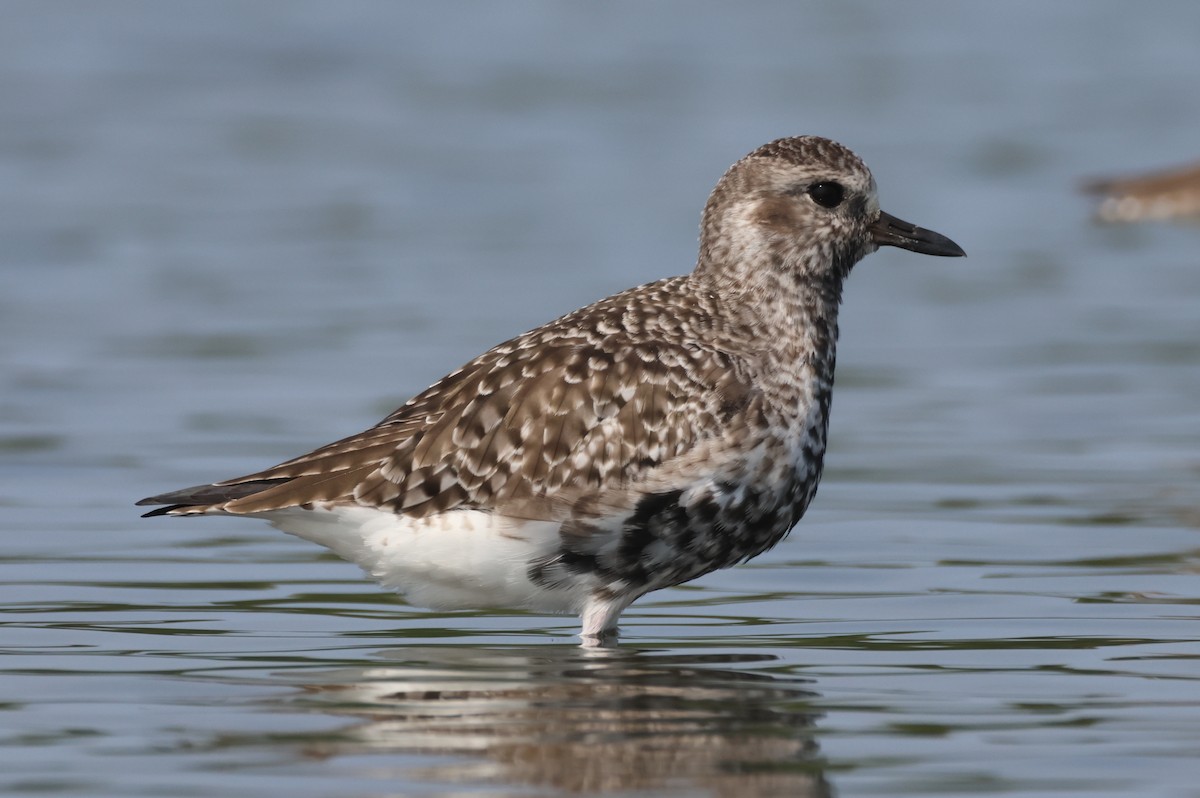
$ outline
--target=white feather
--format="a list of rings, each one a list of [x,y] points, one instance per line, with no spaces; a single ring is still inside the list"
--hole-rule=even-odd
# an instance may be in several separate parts
[[[594,585],[590,578],[582,578],[570,587],[551,589],[533,582],[529,576],[530,563],[542,557],[553,556],[559,546],[559,523],[508,518],[477,510],[458,510],[418,519],[363,506],[308,509],[290,508],[259,514],[278,529],[323,546],[358,566],[384,586],[397,591],[414,605],[439,609],[464,609],[484,607],[519,607],[547,613],[580,614]]]

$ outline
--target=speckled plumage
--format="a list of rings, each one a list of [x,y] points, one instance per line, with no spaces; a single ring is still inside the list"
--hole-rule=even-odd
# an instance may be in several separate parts
[[[262,516],[281,528],[329,547],[417,603],[441,606],[502,605],[582,614],[585,642],[614,630],[619,613],[639,596],[751,558],[775,545],[800,518],[814,495],[821,475],[834,373],[837,317],[843,282],[856,261],[885,243],[935,255],[963,255],[952,241],[879,212],[872,175],[853,152],[824,138],[802,137],[773,141],[740,160],[722,177],[705,207],[696,270],[616,294],[500,344],[423,391],[371,429],[255,474],[145,499],[140,504],[167,504],[147,515],[233,514]]]

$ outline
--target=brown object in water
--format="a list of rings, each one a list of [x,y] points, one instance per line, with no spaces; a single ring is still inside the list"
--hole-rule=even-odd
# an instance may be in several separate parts
[[[1103,197],[1095,213],[1097,220],[1108,223],[1126,223],[1148,221],[1185,221],[1200,222],[1200,163],[1150,173],[1126,177],[1093,179],[1083,184],[1082,190],[1086,193]]]

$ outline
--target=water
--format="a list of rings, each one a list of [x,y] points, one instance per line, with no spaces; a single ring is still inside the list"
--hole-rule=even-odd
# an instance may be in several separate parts
[[[0,790],[9,795],[811,795],[1200,796],[1200,488],[1200,232],[1189,227],[1099,228],[1073,187],[1081,177],[1162,166],[1197,158],[1200,6],[1184,3],[839,4],[609,4],[5,3],[0,41],[0,651]],[[971,257],[953,262],[888,250],[863,262],[848,285],[827,477],[811,513],[785,543],[753,563],[648,597],[626,614],[621,648],[591,655],[574,646],[574,620],[512,613],[433,613],[404,606],[322,551],[251,521],[140,521],[130,502],[157,491],[253,470],[364,427],[450,368],[499,340],[610,292],[690,267],[703,197],[729,162],[769,138],[798,133],[827,134],[855,148],[875,170],[886,210],[954,237]]]

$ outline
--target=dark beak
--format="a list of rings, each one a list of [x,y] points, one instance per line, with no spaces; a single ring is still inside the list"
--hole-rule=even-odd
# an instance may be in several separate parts
[[[965,251],[950,239],[942,235],[898,219],[884,212],[880,212],[879,218],[870,228],[873,240],[880,246],[893,246],[928,255],[955,257],[966,256]]]

